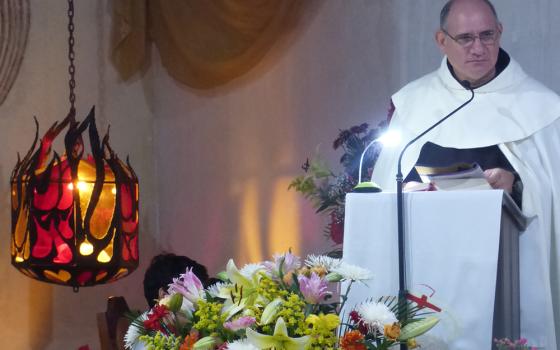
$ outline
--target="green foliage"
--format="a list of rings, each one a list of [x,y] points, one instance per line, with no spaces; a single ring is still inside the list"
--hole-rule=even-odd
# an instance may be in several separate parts
[[[145,348],[148,350],[178,350],[181,344],[182,339],[179,337],[172,334],[170,335],[166,335],[162,333],[158,332],[152,336],[144,335],[140,336],[140,340],[144,342]]]
[[[386,127],[385,123],[379,124],[377,128],[370,129],[367,122],[344,130],[340,130],[339,135],[333,143],[334,150],[342,149],[344,153],[339,160],[344,171],[335,173],[319,155],[307,160],[302,167],[305,173],[293,179],[288,188],[300,193],[311,202],[317,213],[327,213],[332,219],[325,229],[326,236],[331,238],[336,243],[342,243],[340,230],[343,224],[345,197],[358,183],[359,164],[361,155],[369,143],[380,136]],[[369,178],[374,164],[381,149],[380,145],[375,145],[365,154],[362,170],[362,179]]]

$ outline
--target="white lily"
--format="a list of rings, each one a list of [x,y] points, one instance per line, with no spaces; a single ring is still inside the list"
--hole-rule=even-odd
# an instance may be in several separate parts
[[[260,278],[256,268],[255,271],[251,276],[245,276],[237,267],[232,259],[230,259],[227,264],[226,269],[227,278],[231,281],[231,285],[220,288],[219,293],[219,297],[225,299],[224,306],[222,312],[227,315],[228,319],[245,308],[254,304],[258,296],[256,290]]]
[[[194,344],[193,349],[194,350],[208,350],[213,349],[217,342],[216,338],[215,338],[211,336],[207,336],[200,339]]]
[[[259,350],[259,349],[250,343],[249,343],[247,339],[240,339],[242,340],[237,340],[230,343],[228,343],[227,348],[229,350]]]
[[[264,309],[261,316],[260,323],[261,325],[265,325],[271,323],[273,319],[276,315],[280,306],[283,302],[282,298],[277,298],[267,305]]]
[[[276,322],[273,335],[269,335],[261,334],[249,328],[246,329],[246,335],[249,342],[260,349],[268,349],[273,348],[276,350],[304,350],[310,341],[311,340],[310,336],[297,337],[293,338],[288,335],[286,324],[282,317],[279,317]]]
[[[174,293],[176,294],[167,295],[161,299],[159,300],[158,304],[166,306],[169,310],[173,312],[177,312],[181,307],[183,302],[183,296],[178,293]]]

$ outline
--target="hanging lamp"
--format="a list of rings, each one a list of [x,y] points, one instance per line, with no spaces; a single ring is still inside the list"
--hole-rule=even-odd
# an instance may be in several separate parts
[[[137,268],[139,259],[138,250],[138,179],[128,161],[122,162],[109,145],[109,132],[100,140],[95,121],[95,111],[93,107],[82,123],[75,120],[75,88],[73,0],[68,0],[69,90],[70,111],[62,123],[55,122],[38,143],[39,125],[35,118],[36,134],[31,147],[22,159],[18,153],[18,160],[11,176],[11,206],[12,222],[11,245],[11,262],[16,268],[27,276],[38,280],[72,287],[76,291],[81,287],[113,282],[128,275]],[[51,149],[54,140],[65,128],[64,151],[63,156]],[[89,139],[91,154],[84,157],[84,133]]]

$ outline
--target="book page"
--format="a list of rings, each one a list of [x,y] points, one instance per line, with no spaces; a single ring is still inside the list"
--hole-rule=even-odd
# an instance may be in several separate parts
[[[438,190],[463,190],[470,189],[474,190],[487,189],[491,189],[491,187],[484,176],[484,173],[481,167],[476,163],[460,163],[442,167],[433,167],[417,166],[415,167],[420,177],[424,183],[433,183]]]

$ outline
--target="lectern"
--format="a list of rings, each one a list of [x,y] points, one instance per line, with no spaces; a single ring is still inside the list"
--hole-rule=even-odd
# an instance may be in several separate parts
[[[443,309],[440,322],[429,334],[433,341],[445,343],[449,349],[492,349],[492,337],[519,339],[519,233],[525,229],[527,221],[510,197],[501,190],[480,190],[476,191],[443,191],[406,193],[404,202],[408,285],[411,292],[418,294],[433,294],[432,301]],[[346,261],[372,270],[375,278],[367,284],[353,286],[347,303],[349,307],[370,297],[378,297],[398,294],[398,257],[397,238],[396,197],[395,193],[353,193],[347,194],[343,256]]]

